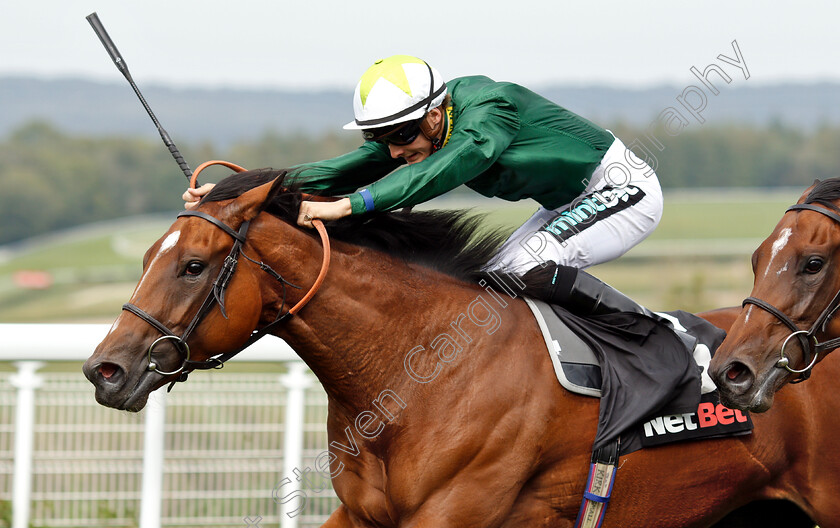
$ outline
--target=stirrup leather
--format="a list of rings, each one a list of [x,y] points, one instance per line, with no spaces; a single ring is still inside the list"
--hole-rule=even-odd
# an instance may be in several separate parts
[[[619,448],[619,441],[617,440],[609,445],[594,451],[589,475],[580,510],[574,528],[599,528],[603,522],[616,474]]]

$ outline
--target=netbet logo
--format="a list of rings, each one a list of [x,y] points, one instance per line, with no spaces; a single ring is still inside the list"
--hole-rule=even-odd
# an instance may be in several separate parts
[[[748,417],[740,411],[727,408],[720,404],[715,404],[711,402],[700,402],[696,413],[689,413],[661,416],[649,421],[644,424],[644,435],[648,438],[664,435],[675,434],[720,426],[725,426],[748,422]]]

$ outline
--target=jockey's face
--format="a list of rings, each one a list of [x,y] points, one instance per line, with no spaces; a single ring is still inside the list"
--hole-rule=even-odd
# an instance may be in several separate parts
[[[424,160],[433,153],[433,145],[431,140],[421,132],[412,142],[406,145],[400,145],[388,143],[390,154],[393,158],[404,158],[408,164],[414,164]],[[433,130],[437,128],[443,118],[443,111],[439,108],[434,108],[426,115],[426,119]],[[437,134],[439,140],[444,131],[440,130]]]
[[[413,164],[425,160],[432,152],[432,142],[422,134],[419,134],[413,142],[407,145],[402,145],[388,144],[389,150],[392,158],[404,158],[408,164]]]

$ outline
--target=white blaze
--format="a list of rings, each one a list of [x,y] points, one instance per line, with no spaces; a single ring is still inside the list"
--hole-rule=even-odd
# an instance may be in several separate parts
[[[166,237],[162,243],[157,254],[152,260],[134,291],[130,302],[133,302],[136,293],[142,285],[145,278],[152,268],[158,258],[173,248],[177,242],[180,236],[180,231],[175,231]],[[114,322],[108,333],[109,334],[115,331],[119,325],[121,319],[125,312],[123,311]]]
[[[771,265],[773,261],[777,255],[786,245],[793,231],[789,228],[784,228],[781,232],[777,240],[772,244],[771,251],[771,257],[765,270],[764,275],[766,277],[770,270]]]
[[[173,248],[177,242],[180,236],[180,231],[175,231],[167,236],[161,244],[158,252],[152,260],[142,276],[140,281],[134,291],[135,294],[141,287],[145,279],[151,271],[154,265],[159,258]],[[132,294],[132,299],[135,297]]]
[[[177,242],[180,236],[180,231],[176,231],[167,236],[167,237],[162,243],[158,255],[159,256],[166,252],[173,247]]]
[[[109,334],[115,331],[119,325],[120,318],[122,314],[120,314],[116,320],[115,320],[110,329],[108,333]]]

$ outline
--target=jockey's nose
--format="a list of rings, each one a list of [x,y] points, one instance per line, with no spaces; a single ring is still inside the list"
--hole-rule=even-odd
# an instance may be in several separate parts
[[[397,145],[390,143],[389,142],[388,147],[392,158],[396,159],[400,157],[404,154],[405,150],[405,146]]]

